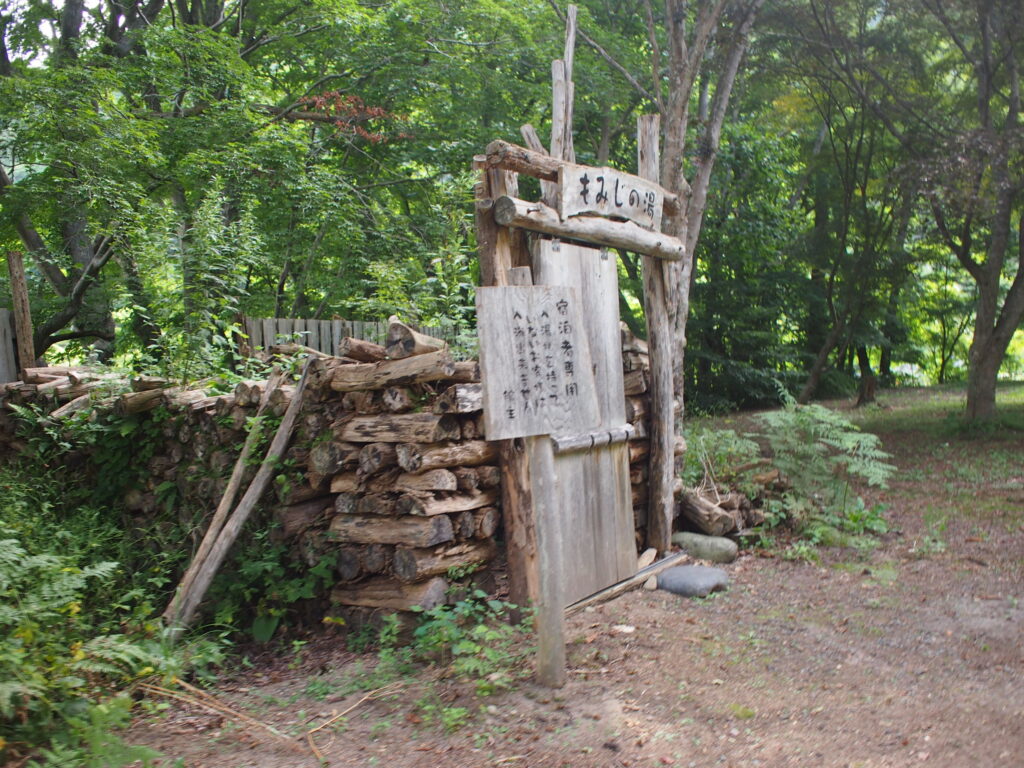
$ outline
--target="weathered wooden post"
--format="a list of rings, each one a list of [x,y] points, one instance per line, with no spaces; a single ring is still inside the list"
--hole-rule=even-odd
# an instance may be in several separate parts
[[[7,254],[13,304],[18,363],[21,377],[26,369],[34,367],[36,359],[26,276],[21,252],[11,249]]]

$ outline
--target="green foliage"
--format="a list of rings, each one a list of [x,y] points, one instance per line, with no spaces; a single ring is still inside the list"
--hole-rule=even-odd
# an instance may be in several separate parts
[[[864,432],[837,412],[817,404],[801,405],[783,391],[783,409],[761,414],[757,417],[765,429],[760,436],[767,441],[775,464],[786,476],[800,495],[813,499],[823,506],[845,512],[849,503],[848,492],[851,478],[856,477],[874,487],[883,487],[896,468],[885,461],[890,456],[881,449],[878,436]]]
[[[50,553],[29,553],[17,537],[0,540],[0,681],[0,737],[13,744],[45,744],[51,741],[61,757],[88,755],[87,765],[120,765],[120,762],[99,762],[116,758],[129,761],[154,756],[149,753],[136,753],[105,732],[108,727],[127,718],[114,717],[128,700],[105,700],[107,687],[157,673],[164,665],[165,655],[159,643],[143,634],[133,636],[105,633],[116,613],[109,613],[94,599],[116,580],[117,563],[99,562],[80,568],[73,559]]]
[[[722,430],[714,429],[700,422],[689,422],[684,433],[687,445],[682,473],[683,480],[687,487],[700,487],[704,482],[713,483],[718,479],[734,481],[742,490],[743,486],[743,477],[735,477],[737,468],[750,464],[759,459],[761,454],[759,445],[748,437],[740,436],[733,430]]]
[[[863,432],[840,414],[819,405],[800,405],[784,392],[784,408],[757,416],[765,430],[759,437],[767,441],[774,463],[786,477],[792,488],[784,497],[784,514],[811,542],[833,545],[850,543],[840,534],[860,535],[868,533],[883,533],[887,529],[881,506],[867,507],[859,496],[850,491],[854,478],[875,487],[884,487],[896,468],[885,460],[890,456],[882,450],[877,435]],[[783,519],[782,508],[776,507],[766,518],[773,527]]]
[[[450,606],[443,606],[422,612],[419,625],[414,632],[413,653],[415,658],[431,660],[449,667],[454,674],[461,679],[474,682],[478,694],[487,695],[510,686],[522,671],[521,663],[524,653],[520,637],[527,627],[510,623],[510,613],[517,608],[509,603],[488,598],[483,590],[476,589]]]

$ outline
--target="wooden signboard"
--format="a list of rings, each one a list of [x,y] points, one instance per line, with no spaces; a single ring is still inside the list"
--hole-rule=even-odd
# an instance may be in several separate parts
[[[562,219],[582,214],[589,214],[632,221],[647,229],[660,233],[664,199],[664,189],[659,185],[629,174],[606,167],[589,167],[566,163],[559,168],[559,212]]]
[[[575,292],[571,288],[543,286],[478,287],[476,296],[485,431],[489,441],[546,434],[576,433],[598,426],[600,416],[588,344]]]

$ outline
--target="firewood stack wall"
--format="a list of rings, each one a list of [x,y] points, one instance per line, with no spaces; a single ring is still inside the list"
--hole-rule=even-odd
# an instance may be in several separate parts
[[[446,599],[450,574],[472,574],[483,587],[491,577],[486,566],[499,554],[501,537],[500,486],[497,445],[487,441],[482,427],[480,370],[476,361],[454,362],[443,343],[420,335],[396,321],[387,346],[345,338],[334,357],[317,354],[310,370],[300,416],[282,467],[263,506],[276,523],[272,536],[287,546],[297,567],[314,567],[327,555],[335,562],[336,582],[330,596],[336,606],[332,613],[358,625],[370,614],[437,605]],[[157,433],[153,452],[141,452],[145,466],[124,473],[131,482],[122,495],[136,528],[154,526],[168,503],[212,512],[223,492],[251,420],[265,398],[264,411],[282,416],[295,390],[284,384],[265,399],[266,380],[243,381],[227,394],[211,395],[200,389],[180,389],[152,376],[133,379],[130,391],[111,395],[127,383],[112,373],[53,367],[28,370],[25,380],[0,387],[0,456],[29,449],[16,432],[16,418],[8,403],[41,405],[56,425],[81,411],[135,416]],[[623,333],[627,417],[637,430],[630,444],[631,475],[639,545],[646,514],[647,359],[644,342]],[[272,355],[299,355],[310,351],[293,344],[270,348]]]

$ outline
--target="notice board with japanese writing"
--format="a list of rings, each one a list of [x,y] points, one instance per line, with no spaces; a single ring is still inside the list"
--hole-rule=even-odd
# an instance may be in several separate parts
[[[547,434],[555,435],[576,433],[598,426],[600,416],[588,343],[576,294],[572,288],[549,286],[478,287],[476,296],[485,429],[488,441]]]

